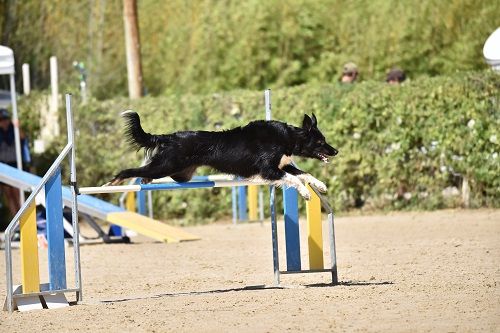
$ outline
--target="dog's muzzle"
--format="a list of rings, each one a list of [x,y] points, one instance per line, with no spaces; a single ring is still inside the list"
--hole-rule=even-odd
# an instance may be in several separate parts
[[[329,149],[328,153],[322,153],[324,152],[319,153],[316,153],[318,159],[319,159],[326,163],[330,163],[329,162],[328,158],[331,156],[332,157],[336,156],[338,154],[338,150],[334,149],[336,148],[331,147],[331,149]]]

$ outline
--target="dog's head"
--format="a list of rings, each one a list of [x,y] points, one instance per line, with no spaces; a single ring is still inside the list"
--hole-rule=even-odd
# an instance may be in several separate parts
[[[312,118],[305,114],[302,125],[302,129],[304,135],[299,145],[299,152],[296,153],[301,156],[318,159],[328,163],[328,157],[337,155],[338,151],[327,143],[325,138],[317,126],[317,121],[316,116],[312,113]]]

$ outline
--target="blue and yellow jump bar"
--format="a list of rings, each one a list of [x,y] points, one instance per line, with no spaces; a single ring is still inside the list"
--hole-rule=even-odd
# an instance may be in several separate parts
[[[163,183],[141,184],[111,186],[89,187],[83,187],[79,189],[81,194],[111,193],[132,192],[164,190],[190,189],[199,188],[207,188],[228,187],[237,186],[260,185],[265,185],[265,182],[257,182],[245,180],[217,180],[215,181],[199,181],[180,183]]]

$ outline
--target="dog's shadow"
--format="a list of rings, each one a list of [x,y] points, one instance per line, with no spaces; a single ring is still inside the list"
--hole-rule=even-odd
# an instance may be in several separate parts
[[[257,291],[261,290],[292,289],[319,288],[328,288],[343,287],[374,286],[393,285],[394,283],[390,281],[341,281],[337,284],[322,283],[294,286],[296,285],[259,285],[247,286],[239,288],[218,289],[201,291],[178,292],[172,293],[162,293],[154,295],[142,297],[134,297],[109,300],[104,300],[100,303],[115,303],[139,300],[155,299],[169,297],[194,296],[228,293],[231,292]]]
[[[374,280],[366,281],[355,281],[349,280],[347,281],[340,281],[335,285],[326,283],[322,283],[310,284],[304,286],[309,287],[315,288],[328,287],[345,286],[348,287],[369,286],[375,286],[392,285],[395,283],[391,281],[372,281]]]

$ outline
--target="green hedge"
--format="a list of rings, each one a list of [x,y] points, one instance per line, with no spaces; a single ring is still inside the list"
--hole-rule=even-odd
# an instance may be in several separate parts
[[[471,185],[471,207],[498,206],[500,202],[499,132],[500,116],[499,106],[500,76],[488,71],[457,74],[448,77],[424,78],[396,86],[370,81],[354,85],[306,85],[272,91],[273,118],[299,125],[304,113],[315,113],[319,120],[319,125],[330,143],[341,152],[329,165],[316,160],[296,160],[300,166],[325,182],[329,188],[328,196],[337,211],[342,212],[357,207],[368,209],[429,209],[460,206],[460,196],[443,196],[443,189],[455,186],[460,189],[462,178],[466,177]],[[81,186],[99,185],[109,180],[119,169],[136,166],[141,162],[142,155],[128,149],[124,141],[119,113],[126,109],[135,109],[141,116],[144,128],[151,133],[163,133],[176,130],[230,128],[264,117],[263,93],[259,91],[233,91],[219,94],[171,96],[137,100],[117,99],[101,102],[93,101],[86,105],[76,105],[78,176]],[[168,192],[154,194],[155,212],[162,218],[182,218],[185,223],[218,218],[230,215],[230,194],[228,189]],[[36,98],[27,98],[20,103],[21,115],[36,113]],[[66,138],[61,138],[56,146],[59,150]],[[64,129],[65,119],[63,115],[60,123]],[[204,174],[210,174],[211,170],[203,169]]]

